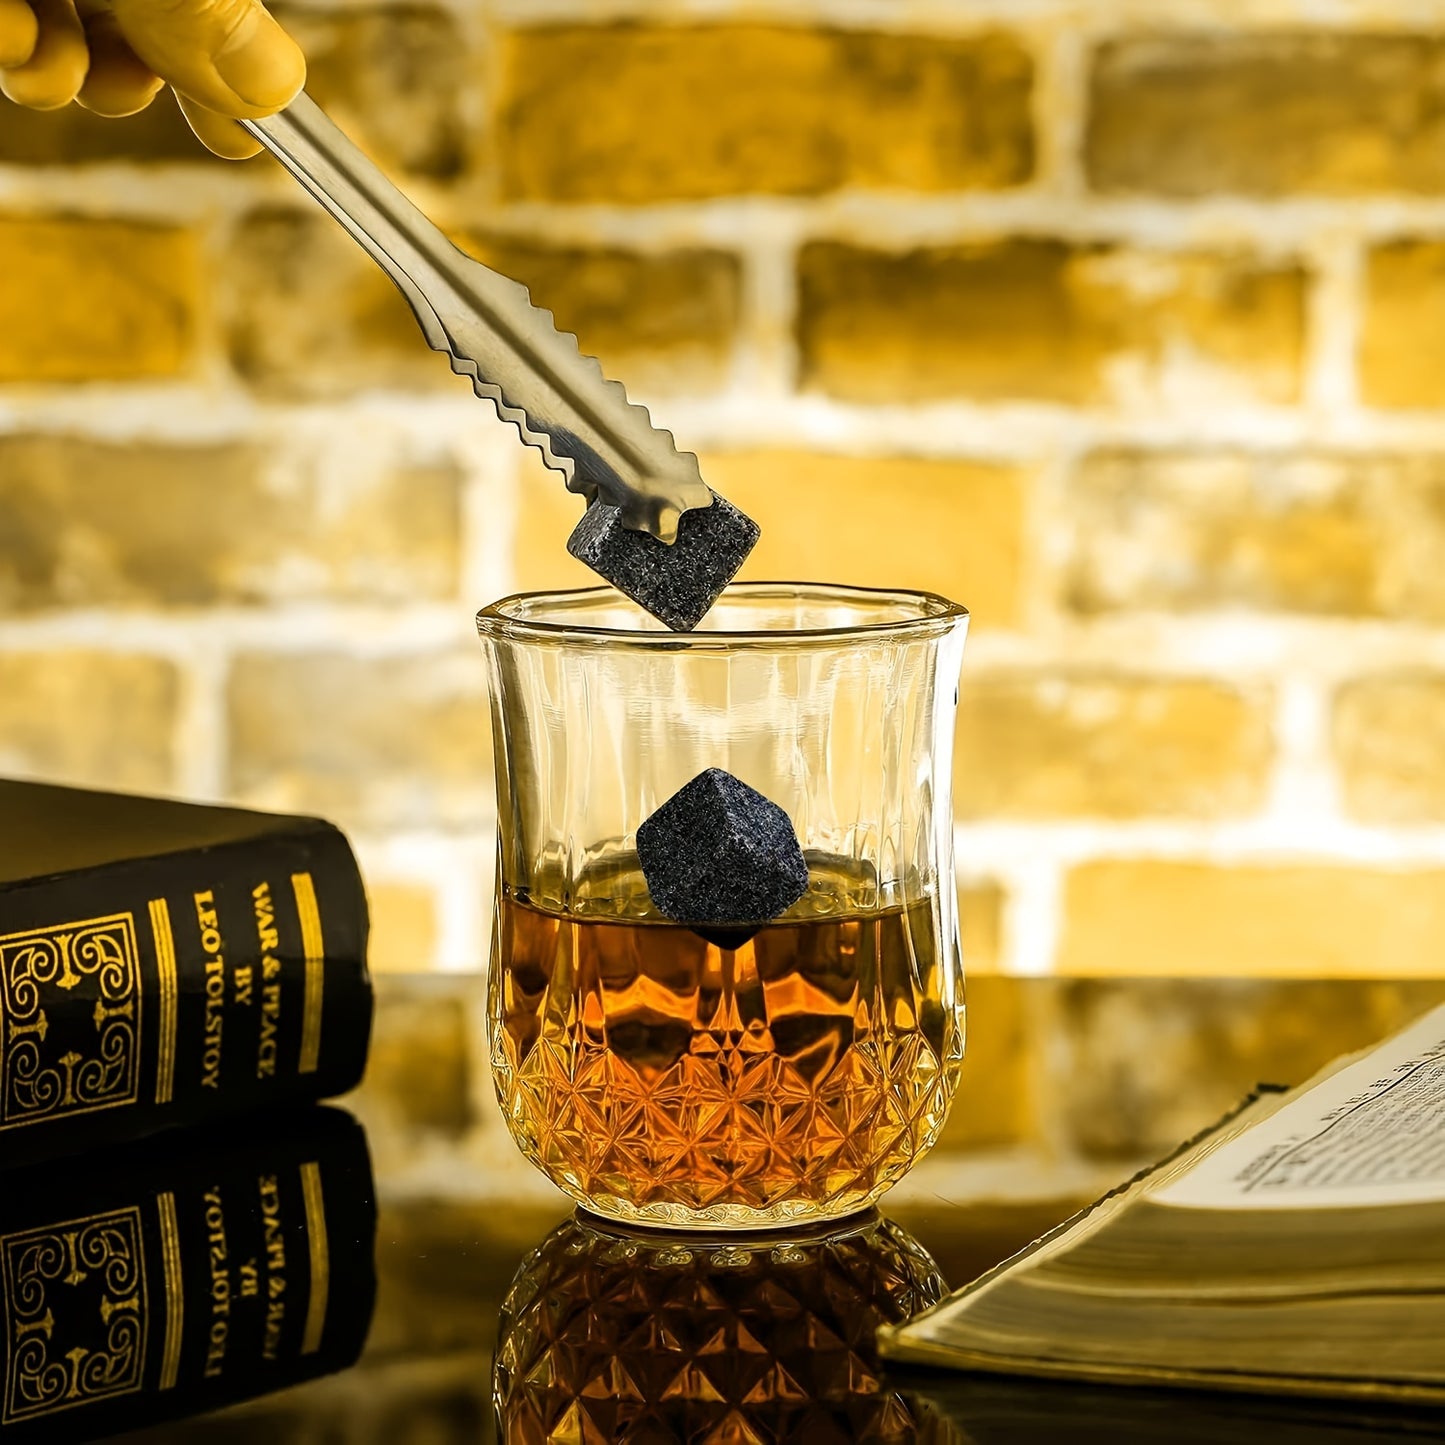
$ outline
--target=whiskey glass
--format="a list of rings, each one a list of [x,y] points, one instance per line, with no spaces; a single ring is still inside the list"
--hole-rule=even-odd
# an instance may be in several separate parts
[[[497,902],[488,995],[489,1048],[496,1090],[510,1132],[523,1154],[586,1209],[624,1223],[677,1228],[766,1228],[838,1218],[870,1205],[934,1144],[953,1098],[964,1048],[964,995],[952,855],[952,739],[967,609],[934,594],[762,581],[731,586],[695,633],[670,633],[610,588],[510,596],[477,614],[490,675],[498,812]],[[651,902],[635,849],[638,825],[705,768],[724,768],[788,813],[809,867],[809,889],[784,915],[755,930],[697,932],[661,916]]]

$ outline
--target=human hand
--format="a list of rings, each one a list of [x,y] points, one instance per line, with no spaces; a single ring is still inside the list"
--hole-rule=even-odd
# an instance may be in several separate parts
[[[145,108],[166,84],[171,86],[193,132],[215,154],[238,160],[255,154],[261,147],[235,120],[268,115],[288,104],[305,82],[305,60],[299,48],[258,0],[0,0],[0,90],[16,103],[40,110],[58,109],[74,101],[97,114],[118,118]]]

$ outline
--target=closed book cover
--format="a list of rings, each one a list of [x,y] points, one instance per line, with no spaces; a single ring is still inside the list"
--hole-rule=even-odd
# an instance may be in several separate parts
[[[221,1130],[186,1131],[99,1153],[81,1167],[49,1164],[0,1175],[0,1443],[62,1445],[219,1407],[341,1369],[356,1360],[365,1342],[374,1300],[375,1202],[367,1148],[361,1126],[340,1110],[318,1107],[296,1111],[288,1121],[258,1120]]]
[[[18,1164],[256,1109],[332,1097],[356,1085],[365,1067],[373,994],[366,967],[367,909],[360,873],[345,837],[322,820],[0,780],[0,1164]]]

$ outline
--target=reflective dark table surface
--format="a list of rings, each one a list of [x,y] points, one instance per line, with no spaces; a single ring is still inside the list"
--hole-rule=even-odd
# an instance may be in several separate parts
[[[573,1211],[430,1202],[384,1204],[378,1217],[375,1309],[359,1361],[328,1376],[225,1409],[127,1433],[130,1441],[241,1445],[596,1445],[613,1440],[643,1442],[945,1442],[949,1445],[1043,1445],[1047,1442],[1266,1442],[1272,1445],[1358,1445],[1377,1440],[1445,1438],[1445,1420],[1369,1408],[1179,1393],[1108,1390],[883,1368],[872,1344],[877,1324],[902,1318],[1026,1244],[1068,1212],[1066,1207],[954,1206],[940,1199],[863,1215],[826,1230],[710,1238],[624,1232]]]
[[[120,1436],[130,1441],[348,1445],[480,1445],[484,1442],[737,1441],[964,1440],[917,1393],[907,1392],[882,1368],[873,1343],[877,1325],[901,1320],[1032,1239],[1067,1208],[903,1209],[869,1213],[821,1229],[725,1236],[627,1232],[566,1208],[401,1200],[380,1205],[377,1222],[375,1307],[357,1363],[291,1389]]]
[[[1090,1388],[883,1368],[873,1333],[983,1273],[1090,1201],[1100,1182],[1060,1173],[1057,1191],[999,1190],[1027,1202],[981,1203],[980,1175],[928,1163],[877,1212],[822,1230],[755,1236],[630,1234],[577,1214],[536,1188],[511,1191],[495,1131],[472,1149],[456,1106],[458,1082],[481,1099],[486,1077],[445,1067],[445,997],[431,984],[382,999],[367,1089],[343,1106],[366,1119],[370,1135],[338,1111],[155,1143],[47,1172],[49,1196],[22,1200],[0,1175],[0,1233],[28,1210],[17,1253],[0,1237],[0,1274],[9,1293],[0,1384],[0,1445],[110,1438],[165,1445],[603,1445],[607,1442],[938,1441],[956,1445],[1041,1445],[1045,1442],[1256,1441],[1279,1445],[1445,1438],[1441,1419],[1333,1404]],[[1368,1039],[1418,1006],[1413,989],[1362,1010],[1355,988],[1190,985],[1070,986],[1038,1019],[1110,1017],[1115,1054],[1072,1052],[1066,1102],[1110,1148],[1128,1126],[1150,1151],[1146,1084],[1167,1104],[1162,1133],[1200,1122],[1178,1114],[1183,1031],[1159,1020],[1198,1021],[1211,1071],[1187,1084],[1204,1112],[1254,1078],[1302,1076],[1355,1039],[1323,1026],[1336,1016]],[[1002,1048],[1056,1052],[1057,1024],[1007,1035],[983,988],[973,1065],[998,1069]],[[92,1247],[107,1255],[146,1254],[146,1272],[81,1258]],[[216,1257],[208,1198],[226,1199],[223,1255]],[[466,1001],[453,1012],[456,1037],[469,1039],[475,1015]],[[1118,1023],[1124,1004],[1149,1025],[1131,1034]],[[1222,1048],[1235,1021],[1254,1051]],[[1132,1171],[1109,1154],[1106,1183]],[[434,1153],[449,1128],[464,1148]],[[224,1359],[207,1378],[219,1328]],[[107,1223],[134,1214],[134,1233]],[[85,1234],[103,1226],[103,1249]]]

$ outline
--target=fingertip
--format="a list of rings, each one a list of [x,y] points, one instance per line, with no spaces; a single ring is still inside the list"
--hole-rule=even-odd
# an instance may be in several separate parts
[[[306,62],[300,47],[262,5],[254,3],[213,59],[217,75],[238,97],[248,114],[256,115],[274,112],[286,106],[303,88],[306,76]]]
[[[89,53],[84,34],[73,0],[40,0],[35,9],[38,27],[35,45],[29,59],[21,65],[0,71],[0,90],[14,102],[31,109],[50,110],[62,108],[75,100],[85,80],[89,64]]]
[[[79,91],[79,85],[63,85],[49,78],[38,80],[13,70],[0,71],[0,93],[19,106],[41,112],[63,109],[74,101]]]
[[[180,94],[216,115],[234,118],[258,118],[287,106],[305,83],[306,65],[301,49],[258,0],[108,0],[122,32],[137,55]]]
[[[33,73],[28,66],[0,72],[0,91],[10,100],[23,107],[39,111],[49,111],[65,108],[77,98],[85,77],[85,68],[72,66],[49,68],[44,73]]]
[[[263,147],[238,122],[209,109],[177,92],[176,98],[181,110],[193,132],[203,145],[215,155],[228,160],[246,160],[258,154]]]
[[[94,62],[76,98],[81,107],[105,118],[121,118],[134,115],[147,108],[165,86],[159,78],[149,74],[139,76],[128,70],[115,70]]]
[[[163,87],[163,83],[135,54],[122,35],[109,12],[101,11],[86,18],[85,28],[90,54],[90,66],[77,98],[82,107],[107,118],[118,118],[134,114],[146,108]]]
[[[0,89],[8,99],[21,106],[39,111],[57,110],[66,107],[76,99],[84,82],[87,68],[84,54],[78,60],[68,57],[38,68],[34,60],[21,67],[0,71]]]
[[[35,12],[22,0],[0,0],[0,71],[24,65],[32,56],[38,39],[39,27]]]

